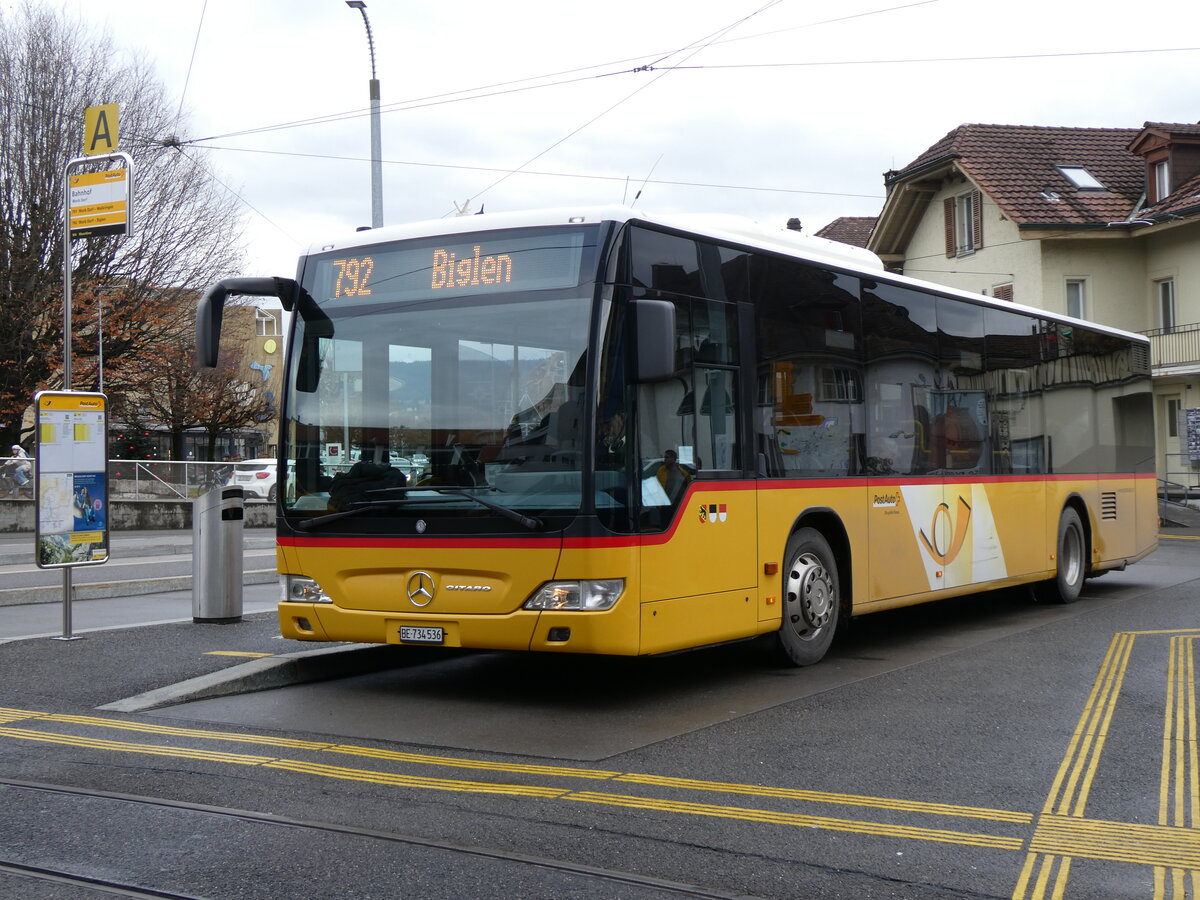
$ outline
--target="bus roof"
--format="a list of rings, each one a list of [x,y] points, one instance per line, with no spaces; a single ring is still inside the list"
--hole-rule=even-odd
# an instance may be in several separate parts
[[[878,256],[867,250],[827,239],[802,234],[784,227],[772,227],[749,218],[726,214],[692,214],[652,215],[627,207],[616,205],[612,206],[543,209],[458,216],[363,230],[328,241],[316,242],[309,247],[308,253],[325,252],[395,240],[458,234],[486,230],[587,223],[639,221],[681,231],[703,234],[715,239],[808,258],[847,268],[883,271],[883,266]]]
[[[536,209],[449,217],[362,230],[309,245],[306,255],[408,239],[461,234],[480,231],[543,226],[636,221],[711,238],[715,240],[783,254],[939,294],[967,299],[983,305],[1021,312],[1147,342],[1146,336],[1094,322],[1074,319],[1059,313],[994,298],[941,284],[886,271],[879,256],[865,249],[781,227],[773,227],[747,217],[729,214],[687,213],[653,215],[620,205]]]

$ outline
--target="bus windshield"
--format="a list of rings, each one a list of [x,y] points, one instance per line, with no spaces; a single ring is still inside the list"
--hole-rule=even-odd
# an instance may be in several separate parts
[[[556,228],[374,245],[309,260],[304,285],[328,319],[297,318],[284,412],[287,479],[284,504],[288,514],[309,518],[299,526],[315,528],[353,515],[353,523],[402,516],[469,530],[543,526],[542,518],[572,517],[580,510],[583,456],[580,440],[587,344],[595,291],[595,230]]]

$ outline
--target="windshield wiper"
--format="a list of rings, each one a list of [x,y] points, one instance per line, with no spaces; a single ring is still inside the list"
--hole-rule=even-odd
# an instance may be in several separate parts
[[[513,509],[489,501],[470,493],[464,488],[436,486],[389,487],[370,491],[366,493],[384,493],[418,491],[426,491],[463,497],[472,501],[530,530],[544,530],[545,524],[541,519],[525,515]],[[419,499],[404,496],[396,498],[367,501],[345,510],[316,517],[299,522],[296,527],[303,530],[311,529],[325,523],[349,516],[356,515],[366,510],[394,506],[455,502],[451,500],[432,501],[428,499]]]
[[[465,497],[505,518],[527,528],[532,532],[538,532],[547,525],[535,516],[529,516],[515,510],[467,492],[467,487],[442,487],[435,485],[415,485],[411,487],[383,487],[376,491],[367,491],[367,493],[391,493],[397,491],[429,491],[452,494],[456,497]],[[421,500],[409,499],[409,503],[421,503]],[[497,490],[493,486],[492,491]]]

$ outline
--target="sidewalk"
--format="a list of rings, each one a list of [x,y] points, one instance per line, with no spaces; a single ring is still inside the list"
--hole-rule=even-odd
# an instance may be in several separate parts
[[[172,530],[125,532],[109,532],[109,563],[80,567],[75,572],[86,570],[87,574],[76,579],[73,585],[75,600],[122,598],[191,590],[190,563],[185,573],[179,573],[179,564],[193,553],[192,531]],[[4,576],[35,571],[34,536],[27,532],[0,534],[0,608],[42,603],[62,604],[61,578],[36,587],[10,587],[16,580]],[[275,544],[275,532],[272,527],[243,530],[243,551],[250,554],[243,562],[243,585],[277,584],[277,575],[272,554]],[[115,564],[157,557],[170,560],[175,566],[176,574],[141,578],[120,577]],[[113,567],[113,576],[105,577],[110,563]],[[52,576],[54,570],[39,570]]]
[[[186,529],[147,531],[109,531],[109,550],[111,558],[131,558],[151,556],[191,554],[193,547],[193,532]],[[35,565],[34,551],[35,535],[30,532],[0,532],[0,568],[12,565]],[[242,531],[246,549],[274,548],[275,544],[275,528],[247,528]]]
[[[78,585],[70,610],[70,629],[67,633],[60,585],[56,596],[41,598],[43,602],[0,604],[0,669],[6,673],[6,684],[27,703],[49,709],[74,708],[78,703],[121,712],[141,711],[207,697],[222,696],[376,670],[396,664],[395,647],[283,640],[275,615],[280,593],[274,567],[244,572],[241,622],[226,624],[194,623],[190,581],[185,589],[155,589],[177,579],[159,578],[106,582],[103,597],[86,598],[102,585]],[[188,556],[193,551],[190,530],[110,533],[111,560]],[[6,573],[33,566],[33,534],[0,534],[0,586]],[[246,551],[274,548],[274,529],[247,529],[243,536]],[[29,595],[31,588],[16,589]]]

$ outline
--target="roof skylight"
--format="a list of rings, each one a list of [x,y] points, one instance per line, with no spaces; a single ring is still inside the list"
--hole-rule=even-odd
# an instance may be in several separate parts
[[[1106,190],[1105,186],[1083,166],[1071,166],[1061,165],[1057,167],[1062,174],[1077,188],[1085,190]]]

